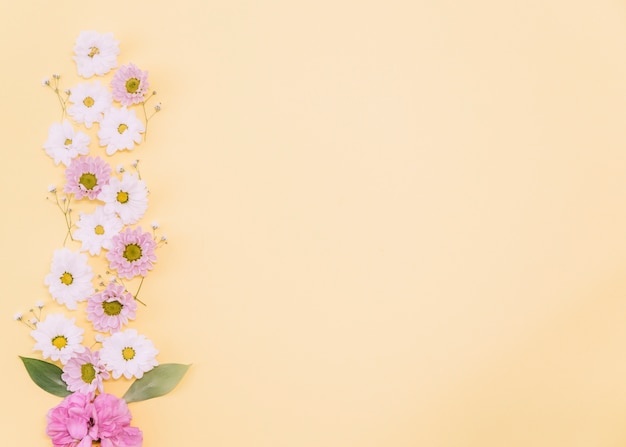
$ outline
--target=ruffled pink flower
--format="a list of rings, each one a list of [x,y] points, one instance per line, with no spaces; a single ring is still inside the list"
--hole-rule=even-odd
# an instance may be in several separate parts
[[[86,196],[90,199],[95,199],[101,191],[103,186],[108,184],[112,172],[112,168],[100,157],[80,156],[72,161],[65,171],[66,181],[64,189],[65,193],[73,193],[78,200]]]
[[[113,98],[125,106],[129,106],[133,104],[141,103],[149,89],[148,72],[140,69],[132,63],[121,66],[114,75],[111,82],[112,94]]]
[[[92,322],[95,329],[102,332],[108,332],[112,333],[120,331],[123,325],[128,324],[129,319],[134,321],[136,314],[137,304],[131,293],[127,292],[122,285],[111,282],[105,290],[90,297],[88,301],[87,310],[87,319]]]
[[[89,395],[78,393],[74,393],[65,398],[59,405],[51,409],[47,415],[47,422],[46,433],[51,439],[54,447],[91,447],[93,441],[98,439],[98,427],[96,427],[96,409],[92,403]]]
[[[92,447],[93,442],[100,442],[101,447],[141,447],[143,440],[142,431],[138,428],[130,426],[132,417],[125,401],[110,394],[99,394],[92,403],[90,395],[77,392],[65,398],[60,404],[49,411],[47,417],[48,424],[46,428],[46,433],[51,439],[54,447]]]
[[[98,436],[102,447],[141,447],[143,440],[142,432],[139,428],[130,426],[132,416],[125,401],[107,393],[97,395],[93,403],[97,417],[97,428]]]
[[[127,227],[124,231],[114,236],[112,240],[111,247],[106,256],[110,263],[110,268],[117,270],[119,276],[123,278],[130,279],[138,275],[142,276],[146,276],[148,271],[153,268],[153,264],[157,259],[155,253],[156,243],[153,239],[151,233],[142,231],[141,226],[134,230]]]
[[[92,352],[87,348],[81,353],[77,354],[71,358],[63,368],[62,380],[67,384],[68,391],[79,392],[83,394],[93,396],[96,389],[103,393],[103,380],[109,379],[110,375],[106,370],[106,366],[100,361],[100,351]]]

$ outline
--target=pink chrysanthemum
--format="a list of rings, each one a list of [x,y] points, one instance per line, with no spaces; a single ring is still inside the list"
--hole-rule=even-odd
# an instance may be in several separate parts
[[[97,421],[98,438],[102,446],[107,446],[142,447],[143,435],[139,428],[130,426],[132,416],[125,401],[110,394],[103,393],[98,395],[93,402],[95,409]]]
[[[83,352],[75,355],[71,358],[63,368],[63,373],[61,377],[66,384],[69,391],[82,393],[88,395],[94,395],[96,388],[99,392],[103,392],[103,385],[102,381],[108,379],[110,375],[106,370],[105,365],[100,360],[100,352],[98,351],[92,353],[87,347]]]
[[[95,424],[96,418],[96,409],[91,401],[91,396],[77,392],[72,394],[67,397],[57,406],[51,409],[47,415],[47,422],[46,433],[51,439],[54,447],[82,447],[91,446],[93,441],[98,440],[98,428]]]
[[[127,292],[123,286],[119,284],[111,282],[105,290],[90,297],[88,301],[87,310],[87,319],[92,322],[95,329],[102,332],[108,332],[113,333],[121,330],[122,326],[128,324],[129,319],[134,321],[136,314],[137,304],[131,293]]]
[[[149,85],[148,78],[148,72],[141,70],[131,62],[130,64],[121,66],[115,73],[111,82],[112,94],[113,98],[125,106],[129,106],[133,104],[141,103],[144,99],[145,94],[148,92]]]
[[[112,169],[104,160],[99,157],[80,156],[72,161],[65,172],[66,180],[64,191],[68,193],[73,193],[78,200],[86,196],[90,199],[95,199],[101,191],[103,186],[108,184],[112,171]]]
[[[152,237],[151,233],[142,231],[141,226],[134,230],[127,227],[124,231],[114,236],[112,240],[111,247],[106,256],[110,263],[110,268],[117,270],[119,276],[123,278],[130,279],[138,275],[146,276],[148,271],[153,268],[153,264],[157,259],[155,252],[156,244]]]

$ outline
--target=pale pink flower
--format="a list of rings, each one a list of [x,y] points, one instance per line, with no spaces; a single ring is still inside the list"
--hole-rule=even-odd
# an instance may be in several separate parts
[[[142,447],[143,435],[139,428],[130,426],[132,416],[125,401],[110,394],[103,393],[98,395],[92,404],[95,408],[98,437],[103,447]]]
[[[113,99],[119,101],[122,105],[127,106],[134,104],[140,103],[144,100],[144,96],[148,91],[149,87],[148,76],[148,72],[141,70],[131,62],[130,64],[121,66],[115,73],[111,82],[111,86]]]
[[[81,156],[72,161],[65,171],[66,183],[64,191],[75,195],[76,199],[80,199],[86,196],[90,199],[95,199],[101,191],[103,186],[108,184],[113,169],[104,160],[99,157]]]
[[[87,312],[87,319],[92,322],[94,327],[97,331],[114,333],[121,330],[122,326],[128,324],[129,319],[134,320],[136,316],[137,303],[130,292],[126,291],[122,285],[111,282],[105,290],[92,296],[88,299]]]
[[[98,440],[98,428],[96,425],[96,409],[94,405],[91,401],[91,396],[77,392],[68,396],[57,406],[48,411],[46,433],[51,439],[54,447],[92,447],[92,441]]]
[[[124,231],[119,233],[112,238],[111,249],[107,252],[106,256],[110,263],[110,268],[117,270],[119,276],[123,278],[130,279],[138,275],[146,276],[148,271],[153,268],[153,264],[157,259],[155,253],[156,243],[153,239],[151,233],[142,231],[141,226],[134,230],[127,227]]]
[[[96,388],[99,392],[103,392],[103,380],[109,379],[110,375],[106,370],[105,366],[100,360],[100,352],[98,351],[92,353],[87,347],[82,353],[76,354],[71,358],[63,368],[63,373],[61,377],[66,384],[69,391],[82,393],[88,395],[94,395]]]

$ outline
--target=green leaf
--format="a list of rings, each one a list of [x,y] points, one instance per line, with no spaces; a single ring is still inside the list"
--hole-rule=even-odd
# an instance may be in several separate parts
[[[132,384],[123,397],[127,403],[142,401],[165,395],[173,389],[181,380],[191,365],[175,364],[170,364],[162,364],[145,373],[141,379],[138,379]]]
[[[20,356],[28,373],[33,381],[42,389],[56,396],[65,397],[71,394],[71,392],[67,390],[67,384],[61,379],[62,369],[55,365],[38,359],[22,357]]]

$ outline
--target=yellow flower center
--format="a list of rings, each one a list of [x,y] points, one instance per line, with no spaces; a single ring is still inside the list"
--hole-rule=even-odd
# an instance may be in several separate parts
[[[119,134],[123,134],[128,128],[128,126],[127,125],[122,123],[118,127],[118,132]]]
[[[81,366],[81,377],[84,382],[89,384],[92,383],[96,376],[96,371],[92,363],[86,363]]]
[[[52,343],[56,348],[60,350],[64,348],[67,344],[68,342],[66,337],[62,335],[58,335],[52,339]]]
[[[79,180],[79,184],[83,185],[87,190],[92,190],[97,184],[97,179],[95,175],[91,173],[85,173],[81,175]]]
[[[136,261],[142,257],[142,250],[140,246],[136,244],[128,244],[125,248],[122,256],[130,262],[132,262]]]
[[[85,106],[90,108],[91,107],[95,104],[95,102],[93,98],[88,96],[84,98],[83,103]]]
[[[96,47],[90,47],[90,52],[88,53],[88,57],[92,58],[96,55],[100,53],[99,49]]]
[[[128,193],[123,191],[119,191],[116,197],[116,198],[118,202],[123,204],[129,201],[129,195]]]
[[[103,235],[105,232],[104,227],[101,225],[96,225],[94,229],[95,234],[99,235]]]
[[[120,302],[116,300],[116,301],[107,302],[103,302],[102,305],[103,310],[106,315],[111,316],[116,316],[120,314],[124,306]]]
[[[66,139],[64,143],[64,145],[71,145],[72,143],[72,139]]]
[[[72,284],[73,282],[73,277],[70,273],[66,272],[65,272],[61,275],[60,280],[64,285],[68,286]]]
[[[122,351],[122,356],[124,360],[129,361],[127,360],[132,360],[135,356],[135,350],[131,347],[125,347]]]
[[[126,82],[125,86],[128,93],[134,93],[139,89],[140,83],[139,79],[135,78],[129,78]]]

